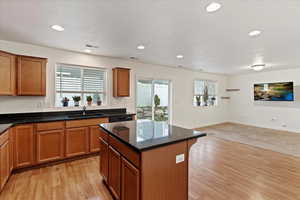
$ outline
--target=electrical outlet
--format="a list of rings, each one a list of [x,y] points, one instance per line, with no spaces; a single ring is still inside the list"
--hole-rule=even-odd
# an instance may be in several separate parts
[[[178,154],[180,155],[176,155],[176,164],[183,162],[184,162],[185,158],[185,155],[183,154]]]

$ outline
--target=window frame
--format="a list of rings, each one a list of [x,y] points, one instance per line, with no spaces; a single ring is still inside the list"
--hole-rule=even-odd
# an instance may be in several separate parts
[[[107,81],[108,75],[107,76],[108,70],[106,69],[108,68],[91,66],[74,64],[64,63],[56,63],[55,67],[54,80],[55,78],[54,85],[54,94],[55,92],[54,99],[54,107],[63,108],[64,108],[60,103],[58,107],[56,100],[58,93],[58,92],[63,93],[80,93],[81,99],[79,107],[80,106],[84,106],[87,105],[83,103],[86,101],[82,98],[84,98],[84,94],[89,94],[93,93],[103,95],[102,103],[101,106],[105,106],[107,105],[108,97],[108,79]],[[60,66],[58,65],[63,65],[76,68],[79,68],[81,72],[81,89],[83,89],[83,69],[89,69],[103,71],[104,73],[103,92],[85,91],[82,90],[78,91],[58,91],[56,87],[57,81],[57,68]],[[98,105],[92,104],[92,106],[96,106]],[[74,106],[67,106],[70,107],[76,107]],[[69,100],[72,101],[72,99]]]
[[[219,103],[218,98],[218,82],[217,80],[205,79],[194,79],[193,84],[193,89],[192,104],[194,107],[203,108],[214,107],[218,106]],[[202,105],[198,106],[195,101],[195,97],[199,95],[200,94],[196,94],[196,90],[195,87],[196,81],[204,81],[205,83],[210,82],[215,84],[215,92],[214,96],[216,99],[214,105],[206,105],[208,106]],[[212,96],[214,95],[210,95],[208,96]],[[202,95],[200,95],[200,96],[204,96]]]

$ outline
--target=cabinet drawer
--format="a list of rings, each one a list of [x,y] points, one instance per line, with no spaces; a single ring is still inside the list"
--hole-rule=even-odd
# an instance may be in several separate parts
[[[123,156],[137,167],[139,168],[140,164],[140,154],[135,151],[121,142],[117,140],[117,139],[112,136],[109,135],[109,144],[115,149],[123,155]]]
[[[9,130],[6,131],[0,135],[0,146],[6,142],[9,138]]]
[[[55,130],[58,129],[64,129],[65,123],[64,121],[59,121],[57,122],[38,123],[37,126],[37,131]]]
[[[107,123],[109,122],[108,118],[94,118],[96,119],[92,119],[76,120],[66,121],[66,128],[81,127],[89,126],[93,126],[101,123]]]

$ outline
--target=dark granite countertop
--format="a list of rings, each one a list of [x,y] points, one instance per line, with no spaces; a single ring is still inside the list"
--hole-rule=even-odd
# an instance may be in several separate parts
[[[2,133],[3,133],[13,125],[14,124],[0,124],[0,136],[1,134]]]
[[[88,110],[86,111],[86,115],[82,115],[82,111],[66,111],[46,112],[26,113],[4,114],[0,114],[0,134],[2,133],[8,128],[15,125],[20,124],[32,123],[47,122],[57,121],[74,120],[87,119],[105,117],[111,118],[109,117],[128,116],[135,115],[135,113],[129,113],[124,109],[99,109],[97,110]]]
[[[206,136],[206,134],[201,132],[190,129],[187,129],[171,125],[165,122],[157,122],[149,120],[139,120],[135,121],[131,121],[110,123],[100,124],[101,128],[108,133],[118,139],[122,142],[130,146],[139,152],[151,149],[157,147],[166,145],[190,139],[195,138]]]

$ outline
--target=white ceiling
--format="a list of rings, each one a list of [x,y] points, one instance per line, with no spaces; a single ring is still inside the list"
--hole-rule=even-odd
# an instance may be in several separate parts
[[[144,62],[173,66],[181,65],[188,68],[201,69],[208,72],[226,73],[230,74],[235,73],[248,72],[250,65],[263,62],[272,69],[300,67],[300,14],[300,0],[214,0],[222,4],[222,8],[214,13],[206,13],[205,8],[212,0],[22,0],[0,0],[0,39],[17,41],[46,46],[82,52],[85,48],[85,44],[91,44],[99,46],[98,50],[93,50],[93,54],[126,58],[133,56]],[[262,30],[262,34],[255,38],[250,38],[247,33],[254,29]],[[54,31],[49,27],[54,24],[65,26],[65,31],[61,32]],[[146,46],[146,50],[136,50],[138,43]],[[184,59],[180,60],[176,59],[176,54],[184,54]]]

